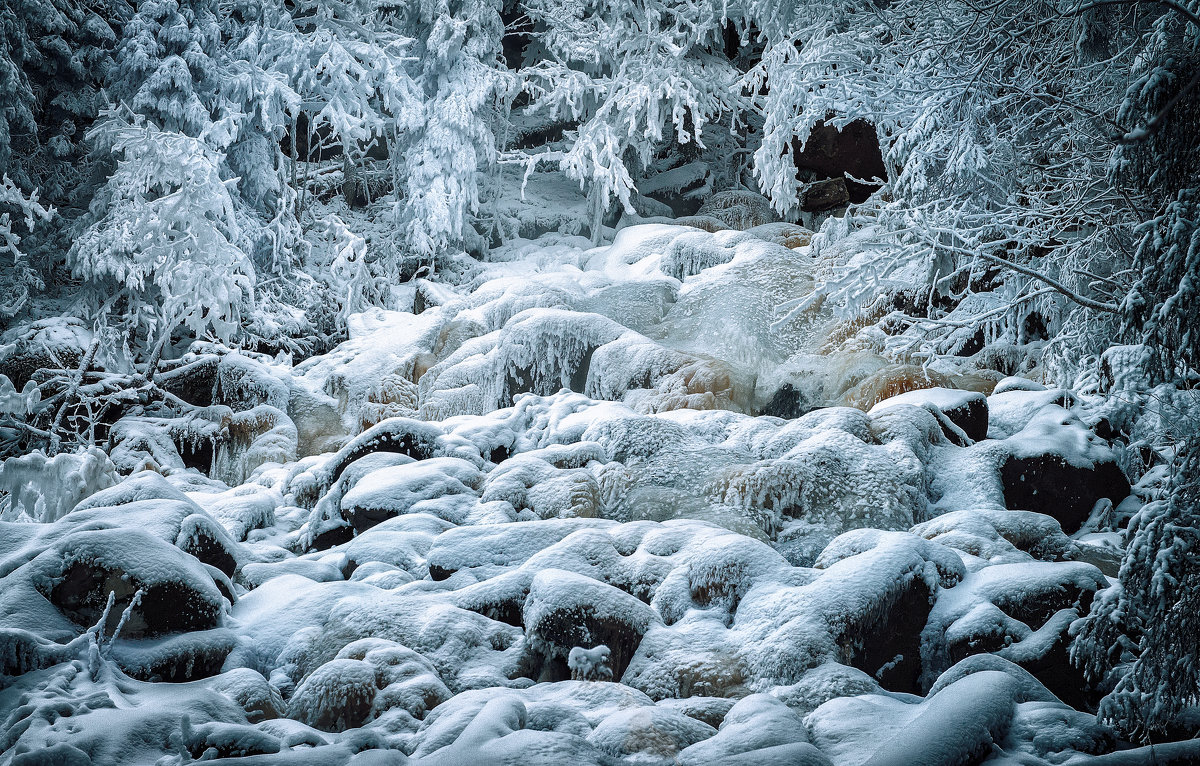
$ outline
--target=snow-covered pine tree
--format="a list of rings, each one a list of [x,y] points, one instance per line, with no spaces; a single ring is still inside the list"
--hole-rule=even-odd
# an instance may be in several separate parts
[[[1200,411],[1194,391],[1200,373],[1200,320],[1195,309],[1200,296],[1200,101],[1188,95],[1200,80],[1200,29],[1192,5],[1159,13],[1151,21],[1145,43],[1120,106],[1121,144],[1111,165],[1110,176],[1134,188],[1142,219],[1129,235],[1134,282],[1121,304],[1126,341],[1143,344],[1150,353],[1152,382],[1165,383],[1152,394],[1169,414],[1160,446],[1169,461],[1169,477],[1159,496],[1144,506],[1130,523],[1118,584],[1098,595],[1089,615],[1076,625],[1072,656],[1093,678],[1116,684],[1102,702],[1099,715],[1130,736],[1147,739],[1170,729],[1183,709],[1200,704]]]
[[[918,310],[892,313],[888,321],[911,329],[887,341],[889,353],[924,357],[959,352],[962,341],[978,331],[991,341],[1024,344],[1026,321],[1033,315],[1058,338],[1026,361],[1066,380],[1078,373],[1078,357],[1101,354],[1119,336],[1121,300],[1133,283],[1131,257],[1147,212],[1159,207],[1139,180],[1107,169],[1121,166],[1123,134],[1136,126],[1131,114],[1117,111],[1146,60],[1156,57],[1155,26],[1170,8],[1102,3],[1083,13],[1076,5],[1003,1],[983,11],[972,4],[905,0],[882,14],[868,3],[830,7],[822,24],[804,24],[797,40],[777,43],[765,53],[758,77],[769,87],[755,98],[768,123],[755,165],[764,190],[780,207],[793,203],[797,187],[786,144],[793,125],[802,138],[814,120],[864,118],[875,124],[892,174],[883,192],[816,240],[817,248],[849,234],[869,230],[878,246],[818,289],[818,296],[852,314],[873,307],[888,315],[893,294],[907,289]]]
[[[0,274],[5,274],[6,295],[0,302],[0,318],[6,319],[16,314],[23,308],[32,292],[43,288],[44,284],[40,274],[29,265],[27,255],[21,247],[22,233],[32,231],[39,223],[51,220],[54,213],[53,207],[47,208],[39,202],[37,194],[25,195],[5,173],[0,181],[0,252],[7,260],[0,262]]]
[[[277,276],[289,275],[297,264],[302,233],[295,209],[296,192],[290,182],[290,167],[280,145],[300,105],[300,97],[284,74],[273,70],[280,53],[280,37],[274,33],[286,15],[278,3],[238,0],[225,18],[223,70],[218,91],[226,106],[232,126],[232,140],[223,155],[229,174],[237,178],[238,206],[242,221],[242,247],[253,259],[259,270]]]
[[[316,177],[340,170],[344,175],[343,191],[354,194],[360,167],[370,149],[386,146],[391,163],[400,163],[404,151],[400,143],[420,122],[423,98],[409,71],[412,66],[411,39],[403,33],[403,25],[389,8],[358,0],[302,0],[285,8],[282,3],[267,3],[259,7],[261,35],[237,47],[240,52],[252,43],[258,47],[258,65],[294,93],[297,101],[289,108],[286,143],[289,155],[282,166],[291,170],[284,188],[295,196],[288,212],[302,219],[306,237],[294,243],[292,257],[302,267],[291,275],[297,292],[310,296],[319,293],[335,300],[326,317],[341,317],[370,305],[389,305],[390,285],[396,284],[403,269],[398,261],[403,248],[367,251],[363,237],[349,229],[335,213],[312,218],[312,188]],[[398,166],[393,176],[393,189],[404,188]],[[369,203],[367,195],[346,202],[353,205]]]
[[[1199,411],[1177,413],[1182,432],[1174,446],[1169,478],[1160,497],[1146,504],[1132,519],[1127,530],[1127,544],[1117,583],[1098,594],[1088,616],[1074,624],[1071,656],[1097,684],[1112,687],[1100,703],[1099,717],[1132,739],[1148,740],[1171,730],[1181,712],[1200,703],[1200,442]]]
[[[85,300],[93,315],[122,327],[150,346],[182,324],[198,337],[207,331],[226,341],[236,333],[243,306],[254,284],[253,264],[240,247],[235,205],[229,182],[221,179],[219,157],[203,139],[160,129],[142,116],[109,114],[88,136],[99,148],[117,159],[117,168],[93,204],[91,223],[79,236],[68,255],[69,265],[86,284]]]
[[[107,87],[109,97],[149,120],[162,130],[179,132],[194,137],[211,132],[213,123],[224,115],[218,97],[222,74],[217,60],[221,55],[221,34],[216,1],[209,0],[149,0],[140,4],[136,13],[126,26],[116,53],[116,63]]]
[[[222,176],[223,153],[235,137],[236,122],[222,93],[221,38],[217,5],[210,0],[148,0],[124,27],[107,91],[120,105],[106,112],[88,134],[95,156],[116,166],[96,196],[66,259],[74,274],[85,281],[85,306],[99,321],[118,325],[145,347],[151,347],[181,324],[197,335],[209,330],[224,340],[232,337],[255,278],[252,266],[241,248],[233,182]]]
[[[411,53],[415,56],[414,74],[422,104],[397,123],[393,151],[403,183],[403,197],[394,208],[394,219],[403,232],[405,248],[418,258],[432,265],[437,257],[461,251],[469,230],[468,216],[478,210],[481,168],[495,161],[497,105],[516,84],[503,68],[500,57],[504,29],[498,0],[423,0],[392,8],[415,43]]]
[[[0,6],[0,165],[6,170],[0,196],[3,221],[0,226],[0,249],[9,256],[0,260],[4,280],[14,288],[0,307],[2,319],[33,306],[28,299],[61,267],[63,246],[56,239],[75,216],[85,208],[95,188],[83,136],[103,105],[98,93],[112,62],[112,51],[117,38],[115,31],[132,12],[125,0],[15,0]],[[61,214],[51,221],[48,210],[56,209]]]
[[[87,154],[82,137],[104,104],[98,93],[112,64],[112,53],[121,24],[133,13],[125,0],[16,0],[0,6],[0,164],[4,164],[14,181],[26,190],[38,187],[42,195],[61,205],[74,197],[84,197],[79,206],[84,206],[91,189],[80,161]],[[23,162],[8,163],[14,140]]]
[[[703,146],[702,135],[708,123],[745,109],[739,73],[722,53],[726,25],[736,25],[744,30],[754,19],[732,6],[698,0],[629,0],[620,3],[544,0],[530,0],[523,5],[533,23],[539,59],[523,70],[524,86],[530,97],[529,113],[546,112],[553,118],[577,122],[563,150],[508,152],[505,161],[525,163],[531,169],[540,162],[553,163],[587,190],[592,203],[594,237],[601,217],[614,198],[629,211],[637,174],[645,169],[666,141]]]

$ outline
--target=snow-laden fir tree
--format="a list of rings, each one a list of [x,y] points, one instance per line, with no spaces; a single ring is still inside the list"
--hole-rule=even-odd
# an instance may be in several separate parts
[[[238,245],[239,233],[231,184],[221,178],[219,156],[203,139],[161,129],[141,116],[111,115],[92,131],[91,140],[118,160],[115,171],[93,204],[93,221],[79,236],[67,257],[72,270],[88,285],[84,298],[94,316],[121,326],[135,338],[153,346],[181,324],[196,338],[209,332],[226,341],[236,334],[243,306],[254,285],[254,265]]]
[[[127,24],[116,53],[116,63],[107,88],[110,98],[145,117],[161,129],[198,137],[212,129],[212,123],[223,115],[218,95],[222,73],[218,60],[222,54],[217,3],[210,0],[149,0],[140,4],[136,14]]]
[[[424,105],[409,122],[407,135],[398,131],[396,140],[404,197],[394,214],[408,249],[420,259],[432,262],[436,256],[461,250],[471,231],[467,218],[478,209],[481,169],[495,161],[497,106],[515,84],[499,62],[504,28],[497,0],[422,0],[395,8],[415,42],[415,73]]]
[[[52,219],[54,212],[53,206],[48,208],[39,203],[37,193],[26,196],[6,174],[0,180],[0,259],[0,274],[4,274],[7,287],[5,298],[0,301],[0,318],[8,318],[18,313],[25,305],[31,293],[40,290],[45,286],[39,273],[28,264],[28,255],[21,246],[22,234],[33,231],[35,226]]]
[[[532,169],[536,163],[552,163],[587,189],[591,203],[594,235],[604,212],[614,199],[630,211],[637,178],[666,143],[704,147],[703,134],[708,123],[743,111],[739,72],[723,54],[725,27],[739,22],[727,15],[730,7],[688,0],[634,0],[617,4],[582,0],[532,0],[524,5],[534,25],[535,53],[541,56],[523,71],[524,87],[530,96],[527,114],[547,113],[549,119],[567,119],[574,123],[563,149],[509,153],[507,160],[525,163]]]
[[[1200,443],[1199,411],[1175,413],[1183,427],[1180,441],[1175,444],[1169,478],[1159,497],[1146,504],[1132,519],[1127,530],[1127,543],[1117,583],[1097,594],[1089,615],[1073,626],[1072,656],[1096,684],[1112,689],[1100,703],[1099,718],[1133,739],[1155,740],[1172,731],[1181,712],[1200,703]]]

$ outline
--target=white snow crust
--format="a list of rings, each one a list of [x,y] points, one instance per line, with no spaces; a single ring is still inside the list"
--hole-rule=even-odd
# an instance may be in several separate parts
[[[1074,540],[1052,516],[1006,505],[1002,469],[1006,460],[1052,454],[1079,470],[1114,462],[1118,453],[1086,426],[1083,395],[1008,378],[995,392],[941,386],[903,392],[915,375],[865,345],[828,345],[848,331],[831,307],[816,306],[781,317],[775,308],[811,290],[818,266],[808,246],[788,249],[769,234],[652,224],[623,227],[609,246],[561,235],[509,242],[456,285],[419,279],[408,285],[413,311],[370,311],[350,317],[348,341],[300,364],[198,348],[193,358],[215,366],[214,426],[129,417],[114,425],[112,461],[99,450],[9,461],[0,472],[7,499],[0,524],[0,763],[182,764],[194,759],[243,764],[864,764],[1067,763],[1114,749],[1113,734],[1067,704],[1042,673],[1107,577],[1087,559],[1097,535]],[[535,199],[505,212],[523,236],[585,214],[567,205],[541,221]],[[987,409],[989,439],[960,440],[943,415],[971,405]],[[213,448],[208,476],[184,464],[205,443]]]

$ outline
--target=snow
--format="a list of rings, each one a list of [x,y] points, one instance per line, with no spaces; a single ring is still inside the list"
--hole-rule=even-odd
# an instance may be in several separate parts
[[[916,705],[874,695],[836,700],[826,703],[806,718],[815,743],[837,763],[851,766],[926,763],[965,763],[988,755],[1007,731],[1014,713],[1014,683],[1006,674],[983,670],[947,686]]]
[[[360,531],[387,517],[422,511],[437,501],[442,509],[447,507],[446,498],[453,496],[475,496],[475,488],[482,483],[483,475],[469,462],[456,458],[433,458],[428,460],[383,468],[370,472],[357,482],[341,499],[341,512],[354,520]],[[459,502],[456,508],[435,515],[449,515],[448,522],[461,523],[466,519]]]
[[[1174,3],[1141,4],[1109,47],[1106,12],[1076,18],[1034,5],[890,0],[864,10],[847,4],[524,0],[396,3],[302,0],[84,3],[47,0],[5,14],[0,66],[0,598],[0,764],[146,764],[633,764],[1089,763],[1195,759],[1195,745],[1136,746],[1199,731],[1195,556],[1200,350],[1195,278],[1200,197],[1186,83],[1200,40]],[[1122,122],[1125,141],[1097,141],[1091,115]]]
[[[339,731],[360,726],[368,717],[377,692],[375,668],[363,661],[350,659],[333,659],[319,667],[306,677],[296,689],[288,703],[288,717],[326,731]]]
[[[0,511],[0,519],[9,521],[23,518],[40,522],[56,521],[86,498],[117,483],[116,467],[100,448],[93,447],[76,453],[61,453],[50,458],[40,451],[5,460],[0,467],[0,491],[7,495]]]
[[[589,734],[588,740],[603,752],[613,756],[638,755],[632,760],[650,763],[672,759],[689,746],[712,737],[715,733],[711,727],[670,709],[653,706],[624,711],[608,717]]]
[[[847,329],[830,306],[814,306],[782,320],[775,307],[811,289],[821,264],[781,226],[755,233],[654,224],[625,226],[607,246],[561,235],[507,242],[451,283],[421,277],[400,287],[414,311],[372,309],[349,316],[347,341],[305,361],[195,346],[193,357],[214,365],[213,404],[191,420],[129,413],[113,427],[114,449],[10,459],[0,473],[11,499],[0,526],[0,668],[17,680],[0,697],[14,733],[0,741],[0,763],[28,750],[78,747],[96,762],[170,762],[179,755],[322,763],[709,764],[837,764],[955,762],[991,755],[1056,763],[1118,747],[1110,731],[1064,703],[1045,668],[1107,578],[1092,562],[1112,565],[1123,540],[1099,515],[1073,540],[1051,516],[1006,508],[1001,470],[1007,459],[1053,454],[1080,468],[1111,462],[1121,455],[1087,426],[1096,420],[1086,395],[1008,378],[991,394],[919,383],[967,384],[966,372],[923,377],[866,346],[838,347]],[[24,693],[73,706],[81,729],[32,725]],[[990,437],[972,442],[947,416],[986,405]],[[214,448],[207,474],[183,464],[204,443]],[[103,685],[113,707],[77,703]],[[510,211],[521,228],[537,222],[525,202]],[[765,413],[789,386],[796,406]],[[110,592],[116,603],[94,631]]]
[[[971,402],[983,400],[988,398],[978,392],[936,388],[922,389],[902,393],[878,403],[869,410],[869,414],[873,414],[887,407],[905,404],[920,406],[927,404],[931,404],[943,411],[955,410],[965,406]]]
[[[602,644],[589,649],[579,646],[573,647],[568,654],[567,664],[572,676],[572,680],[612,680],[612,670],[609,663],[611,653],[608,647]]]

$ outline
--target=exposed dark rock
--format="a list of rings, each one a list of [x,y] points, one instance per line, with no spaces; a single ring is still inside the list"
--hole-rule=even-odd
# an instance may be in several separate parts
[[[443,434],[435,425],[406,418],[391,418],[370,428],[340,450],[333,459],[330,474],[330,484],[336,481],[350,464],[367,455],[377,452],[392,452],[406,455],[416,460],[423,460],[433,456],[436,439]]]
[[[867,180],[877,177],[887,179],[887,171],[883,161],[875,126],[864,120],[855,120],[847,125],[840,131],[828,121],[815,125],[802,151],[797,141],[793,142],[795,162],[798,172],[812,174],[816,179],[831,178],[844,178],[847,174],[856,178]],[[846,180],[845,184],[849,201],[857,203],[865,201],[879,186]]]
[[[1087,519],[1097,501],[1106,497],[1116,506],[1131,493],[1129,482],[1115,462],[1100,462],[1094,468],[1073,466],[1062,456],[1051,453],[1029,457],[1010,456],[1000,470],[1006,506],[1011,509],[1030,510],[1051,516],[1059,521],[1065,533],[1070,534],[1078,530]]]
[[[1068,657],[1069,633],[1063,630],[1048,652],[1038,657],[1016,663],[1032,674],[1051,692],[1065,703],[1078,710],[1095,711],[1102,695],[1086,678],[1082,669]]]
[[[145,586],[126,572],[93,563],[76,562],[67,568],[61,579],[49,592],[49,600],[69,618],[81,626],[92,626],[101,618],[110,592],[115,594],[115,604],[106,624],[106,630],[114,631],[122,612],[139,588],[143,590],[141,601],[122,630],[122,636],[126,638],[152,637],[182,631],[206,630],[215,627],[219,618],[219,608],[181,581],[166,581]]]
[[[801,209],[810,212],[819,212],[846,206],[851,200],[847,184],[844,178],[832,178],[817,181],[808,186],[804,192],[801,204]]]
[[[681,163],[667,170],[638,183],[638,192],[667,205],[676,217],[690,216],[695,214],[704,200],[711,192],[712,174],[707,163],[697,160],[690,161],[685,157],[679,157],[675,160]]]
[[[989,425],[989,412],[987,398],[980,392],[964,391],[940,386],[932,388],[922,388],[905,392],[881,401],[870,409],[872,413],[897,405],[911,405],[925,408],[936,415],[940,413],[945,419],[938,418],[943,432],[950,441],[961,446],[968,446],[954,427],[960,430],[973,442],[986,439]]]
[[[310,549],[318,551],[328,549],[346,543],[353,539],[354,535],[354,527],[348,524],[337,526],[322,532],[315,536],[311,542]]]
[[[561,382],[557,375],[535,376],[532,368],[510,368],[506,371],[504,386],[499,401],[499,407],[511,407],[519,394],[530,393],[541,396],[549,396],[561,389]],[[591,359],[596,347],[592,346],[584,350],[579,362],[569,374],[569,389],[578,392],[584,391],[590,367]]]
[[[848,626],[837,640],[843,651],[843,662],[878,679],[881,685],[890,691],[920,693],[921,658],[921,634],[932,607],[933,592],[921,577],[913,577],[898,598],[886,608],[873,612],[870,620]]]
[[[957,426],[973,441],[980,441],[987,438],[989,415],[986,397],[982,393],[975,397],[965,398],[961,405],[942,409],[942,413],[953,423]]]
[[[981,328],[965,342],[962,345],[955,353],[956,356],[963,357],[971,357],[983,350],[986,345],[986,338],[983,329]]]
[[[238,566],[238,562],[233,551],[209,533],[201,526],[197,526],[190,536],[180,542],[178,547],[185,552],[190,554],[203,563],[214,567],[230,578],[234,575]]]
[[[812,409],[801,392],[790,383],[786,383],[777,390],[768,403],[759,414],[789,419],[793,419],[799,417]]]
[[[1014,589],[1009,593],[1001,594],[993,599],[993,603],[1008,615],[1022,622],[1035,630],[1042,627],[1053,615],[1063,609],[1074,607],[1079,614],[1087,614],[1095,593],[1095,589],[1085,589],[1072,582],[1047,582],[1041,589],[1033,589],[1027,582],[1023,587]]]
[[[205,407],[213,405],[220,359],[216,354],[207,354],[185,364],[163,363],[155,377],[155,382],[165,390],[189,403],[199,407]]]

